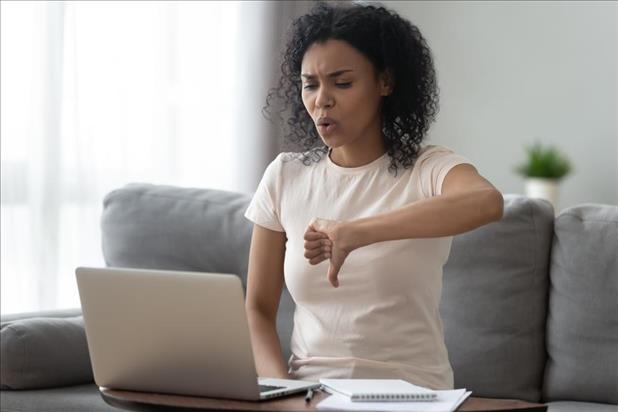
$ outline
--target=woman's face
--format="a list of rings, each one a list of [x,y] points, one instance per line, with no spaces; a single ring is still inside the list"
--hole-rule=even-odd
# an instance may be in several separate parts
[[[377,138],[381,138],[380,105],[382,97],[390,93],[387,83],[387,79],[384,75],[376,76],[375,70],[371,62],[359,51],[344,41],[331,39],[321,44],[316,42],[308,48],[301,63],[302,99],[305,107],[315,124],[319,134],[326,145],[332,148],[343,146],[359,140]],[[322,117],[327,117],[335,121],[334,125],[328,126],[318,125]]]

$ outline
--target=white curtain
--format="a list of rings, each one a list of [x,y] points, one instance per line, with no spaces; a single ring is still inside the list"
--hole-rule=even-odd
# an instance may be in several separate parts
[[[278,151],[277,132],[259,113],[278,69],[278,59],[283,33],[292,17],[309,7],[310,3],[244,2],[92,2],[1,2],[1,161],[2,167],[1,310],[2,314],[80,306],[73,271],[79,265],[102,265],[99,222],[104,194],[131,181],[253,192],[266,165]]]

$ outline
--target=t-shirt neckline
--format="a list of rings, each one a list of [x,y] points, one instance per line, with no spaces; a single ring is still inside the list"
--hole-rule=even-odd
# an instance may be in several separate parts
[[[364,165],[356,167],[343,167],[336,164],[332,161],[330,157],[333,148],[330,148],[327,153],[326,159],[328,168],[338,173],[347,174],[355,174],[378,168],[388,157],[388,151],[378,158]]]

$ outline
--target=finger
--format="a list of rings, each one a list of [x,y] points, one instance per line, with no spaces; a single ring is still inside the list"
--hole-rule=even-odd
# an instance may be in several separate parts
[[[315,216],[314,219],[313,217],[309,223],[309,227],[315,228],[316,224],[316,223],[318,220],[317,216],[316,218]]]
[[[316,248],[318,249],[305,250],[304,255],[304,257],[308,259],[312,259],[325,253],[327,252],[320,248]]]
[[[320,231],[324,229],[324,228],[328,226],[328,220],[323,219],[319,218],[315,218],[310,222],[310,226],[315,230]]]
[[[313,231],[309,232],[306,232],[304,235],[304,239],[307,240],[315,240],[327,238],[329,237],[324,233],[322,232],[318,232]]]
[[[321,254],[314,258],[309,260],[309,262],[311,265],[315,265],[321,263],[321,262],[330,258],[330,253],[324,253],[326,254]]]
[[[307,228],[304,235],[305,239],[308,236],[314,238],[324,237],[328,237],[328,236],[325,232],[321,232],[318,230]]]
[[[304,243],[304,249],[311,249],[323,247],[327,247],[329,250],[331,246],[332,246],[330,240],[326,239],[320,239],[316,240],[306,241]]]
[[[316,230],[314,226],[312,225],[314,224],[309,224],[306,229],[305,234],[312,232],[316,232]]]
[[[317,224],[319,220],[318,218],[313,218],[309,223],[308,225],[305,233],[312,232],[318,232],[318,226]]]

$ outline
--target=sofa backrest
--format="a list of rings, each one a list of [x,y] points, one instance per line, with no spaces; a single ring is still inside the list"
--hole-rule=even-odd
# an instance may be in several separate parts
[[[194,189],[148,184],[130,184],[111,192],[105,197],[102,219],[102,245],[104,258],[108,266],[181,270],[228,273],[239,275],[245,286],[252,225],[243,215],[250,200],[250,195],[209,189]]]
[[[444,268],[444,284],[440,310],[444,322],[445,338],[454,372],[455,387],[464,387],[481,397],[514,398],[535,402],[540,400],[543,375],[546,357],[544,340],[547,302],[549,256],[552,240],[554,212],[550,203],[540,199],[532,199],[518,195],[508,194],[504,196],[504,215],[501,220],[454,237],[448,261]]]
[[[618,404],[618,206],[594,204],[583,204],[566,209],[556,218],[550,274],[550,293],[547,326],[547,343],[548,359],[544,384],[544,398],[549,401],[572,400]]]

